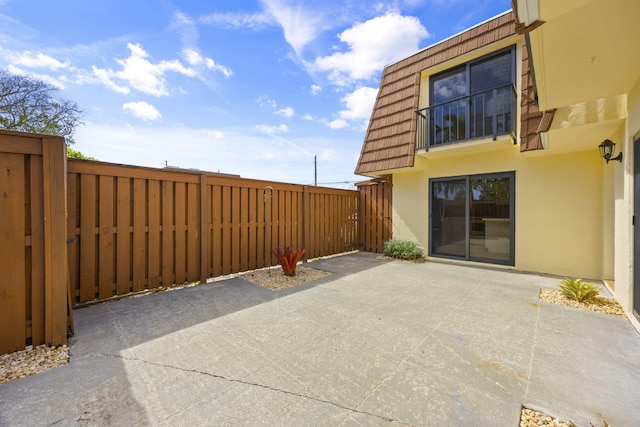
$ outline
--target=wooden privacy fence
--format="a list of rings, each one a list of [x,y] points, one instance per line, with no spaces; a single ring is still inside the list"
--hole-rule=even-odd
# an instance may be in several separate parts
[[[390,180],[377,180],[360,183],[358,191],[270,182],[188,170],[157,169],[66,159],[66,147],[62,138],[0,130],[0,353],[22,349],[29,344],[66,344],[67,328],[72,326],[70,307],[137,292],[187,283],[278,264],[270,252],[277,247],[306,248],[305,260],[360,249],[380,252],[384,241],[390,237]]]
[[[275,265],[277,261],[271,254],[272,248],[288,246],[307,249],[306,258],[314,258],[358,249],[357,215],[358,205],[358,192],[354,191],[262,181],[187,170],[166,170],[125,166],[69,159],[68,163],[67,232],[74,241],[68,251],[72,299],[74,305],[145,290],[205,280],[209,278]]]
[[[383,246],[386,241],[392,238],[392,185],[391,176],[388,176],[357,183],[356,185],[359,191],[359,214],[362,216],[359,222],[360,242],[360,250],[379,253],[383,252]]]
[[[24,349],[26,344],[66,344],[67,330],[67,283],[65,213],[65,190],[66,166],[65,147],[63,138],[4,131],[0,132],[0,353]]]

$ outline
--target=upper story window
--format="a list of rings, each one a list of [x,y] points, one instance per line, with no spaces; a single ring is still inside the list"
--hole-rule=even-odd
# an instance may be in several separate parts
[[[417,149],[424,148],[490,136],[494,138],[498,135],[513,132],[516,102],[515,84],[516,80],[515,49],[511,47],[432,76],[430,80],[430,106],[417,111],[418,124]]]

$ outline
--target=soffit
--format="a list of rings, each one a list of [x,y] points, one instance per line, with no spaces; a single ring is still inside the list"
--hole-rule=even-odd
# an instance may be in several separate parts
[[[628,92],[636,82],[640,74],[640,50],[635,45],[640,38],[640,26],[637,22],[640,11],[640,1],[634,0],[539,0],[540,20],[545,23],[530,32],[530,37],[540,106],[543,110],[561,107],[580,102]]]

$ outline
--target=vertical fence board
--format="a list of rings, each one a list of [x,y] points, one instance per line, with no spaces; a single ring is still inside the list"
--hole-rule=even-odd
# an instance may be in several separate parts
[[[257,223],[256,236],[256,244],[258,265],[256,266],[261,268],[267,265],[268,252],[266,246],[266,212],[265,208],[266,204],[266,189],[261,189],[256,193],[257,212],[256,219]]]
[[[131,282],[132,278],[131,273],[132,246],[131,241],[131,180],[127,177],[117,177],[117,192],[116,215],[117,226],[116,237],[117,262],[116,267],[117,289],[117,295],[123,295],[129,293],[132,289]]]
[[[137,292],[146,288],[146,209],[147,204],[146,195],[146,182],[142,179],[133,179],[133,269],[132,273],[133,281],[133,291]]]
[[[187,248],[187,232],[186,223],[187,219],[186,212],[186,183],[176,183],[175,188],[175,200],[174,204],[175,222],[175,284],[184,284],[187,279],[187,256],[186,252]]]
[[[230,245],[231,253],[231,272],[234,273],[240,271],[241,240],[240,238],[241,228],[240,201],[240,188],[234,185],[231,189],[231,222],[230,226],[231,230],[231,247]]]
[[[249,220],[248,218],[249,214],[248,210],[249,206],[249,188],[239,188],[240,196],[240,215],[239,219],[240,227],[240,264],[239,271],[248,271],[249,246]]]
[[[1,153],[0,158],[0,231],[0,258],[5,266],[9,267],[0,276],[0,324],[2,328],[0,338],[0,353],[24,349],[26,337],[25,288],[25,182],[24,156],[19,154],[9,154]]]
[[[66,145],[62,137],[51,137],[42,139],[43,164],[44,216],[45,282],[45,343],[52,345],[60,345],[67,342],[68,311],[68,275],[65,221],[66,217],[66,184],[67,178]],[[91,232],[95,238],[95,217],[94,228]]]
[[[247,268],[251,270],[258,268],[259,264],[258,243],[258,233],[257,212],[258,214],[257,202],[258,194],[257,189],[253,188],[248,188],[248,256],[248,264]]]
[[[162,211],[162,284],[164,287],[173,285],[175,278],[175,264],[174,213],[174,187],[173,182],[163,180],[161,185],[162,191],[162,201],[161,199]]]
[[[162,255],[161,237],[160,218],[161,214],[160,195],[160,181],[156,180],[149,180],[147,184],[148,186],[148,204],[147,208],[148,224],[147,252],[148,256],[148,274],[147,287],[150,289],[156,288],[162,285],[161,259]]]
[[[33,345],[39,345],[45,343],[45,303],[44,270],[45,261],[44,258],[44,204],[43,171],[41,158],[37,156],[30,156],[29,166],[30,176],[30,193],[31,247],[31,258],[30,281],[27,281],[27,285],[31,290],[31,320],[32,324],[31,335]]]
[[[278,200],[276,218],[278,229],[278,246],[283,248],[289,245],[286,239],[287,218],[286,205],[286,201],[287,191],[278,191]]]
[[[81,200],[80,211],[80,299],[83,301],[90,301],[97,298],[96,287],[97,283],[96,276],[97,271],[96,266],[97,257],[96,250],[96,176],[85,174],[81,176],[80,187]]]
[[[199,185],[194,183],[189,183],[187,186],[187,197],[186,201],[187,213],[187,249],[186,253],[187,265],[187,282],[194,282],[200,279],[200,259],[199,230],[201,225],[200,220],[200,205],[199,201],[200,192]]]
[[[115,194],[113,177],[105,176],[100,176],[99,181],[99,246],[98,269],[99,298],[102,299],[108,298],[114,295],[116,291],[115,286],[115,261],[114,230],[115,220],[114,216],[115,212],[114,200]]]
[[[67,232],[69,243],[67,248],[68,252],[68,258],[69,278],[71,285],[72,303],[74,304],[80,301],[79,278],[79,246],[78,242],[79,238],[78,229],[79,226],[78,209],[79,194],[77,192],[77,182],[79,178],[79,174],[75,173],[69,173],[67,179]]]
[[[222,240],[221,244],[222,264],[222,275],[230,274],[232,270],[231,262],[231,189],[227,186],[222,187],[221,208],[221,230],[222,232],[221,236]]]
[[[211,255],[212,263],[212,270],[213,278],[222,275],[222,265],[223,261],[222,250],[222,188],[218,185],[212,185],[212,192],[212,251]]]
[[[209,253],[210,236],[209,215],[211,211],[210,200],[210,189],[206,181],[206,176],[201,174],[199,185],[200,195],[199,193],[200,205],[200,237],[200,273],[199,282],[204,283],[210,275],[209,260],[210,258]]]

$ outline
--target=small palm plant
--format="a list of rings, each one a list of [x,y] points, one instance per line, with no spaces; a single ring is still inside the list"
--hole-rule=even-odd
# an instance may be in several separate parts
[[[599,295],[599,289],[591,282],[583,283],[582,279],[578,278],[574,280],[566,277],[561,283],[562,283],[559,287],[564,296],[572,300],[579,302],[587,302]]]

